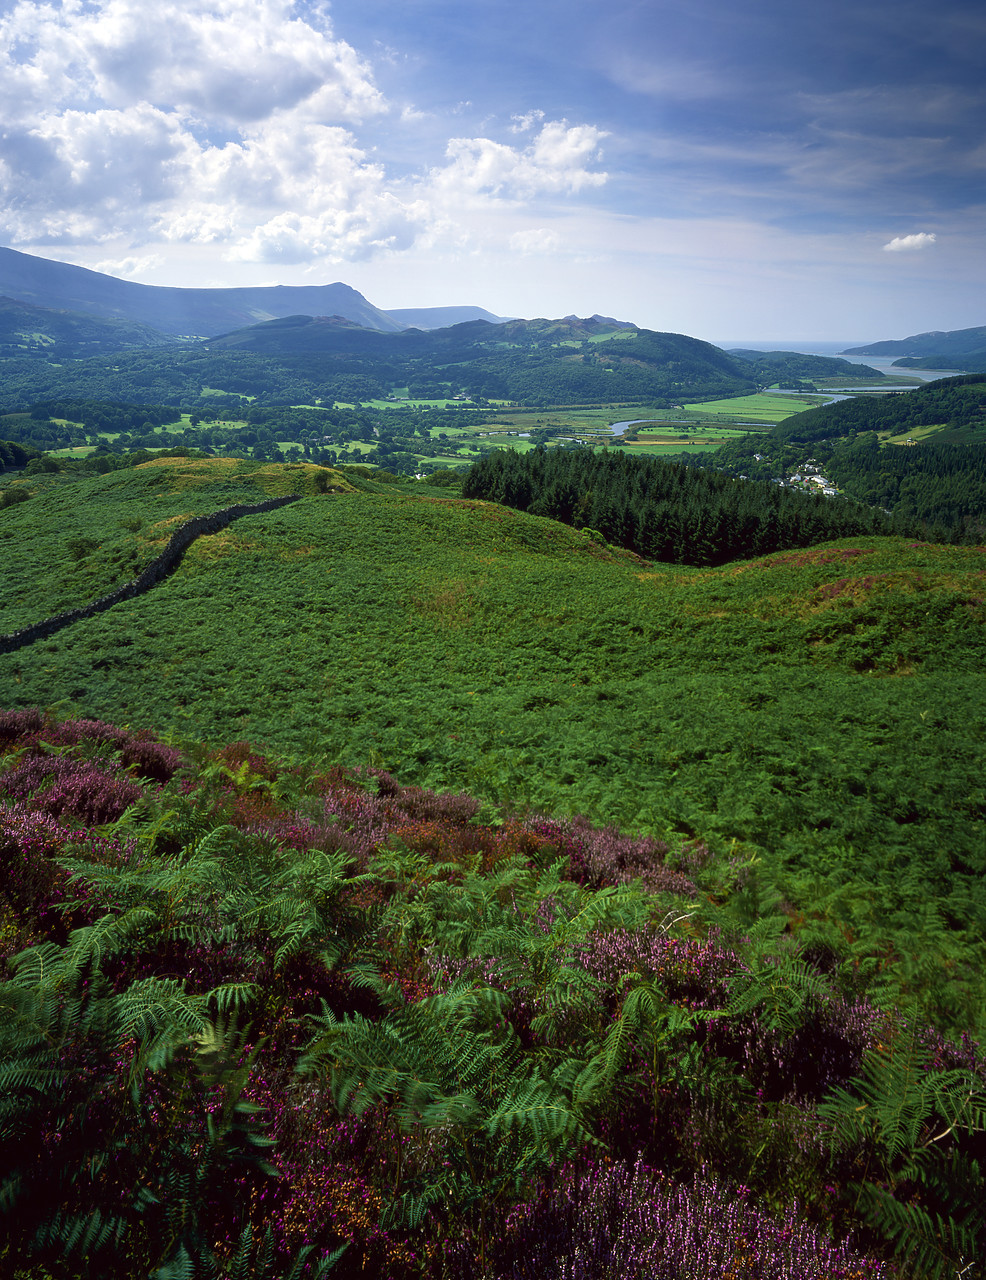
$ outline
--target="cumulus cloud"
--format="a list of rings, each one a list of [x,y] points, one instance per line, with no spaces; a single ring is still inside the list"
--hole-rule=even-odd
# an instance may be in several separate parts
[[[883,246],[883,251],[894,252],[908,252],[922,250],[934,244],[937,238],[935,234],[922,232],[894,238]]]
[[[384,114],[409,130],[423,115],[387,102],[375,85],[370,67],[352,46],[337,38],[323,7],[284,0],[147,0],[17,0],[0,19],[0,241],[50,245],[114,243],[119,275],[144,269],[145,250],[171,243],[211,245],[231,260],[278,263],[362,258],[440,236],[455,241],[454,210],[545,193],[573,194],[607,181],[597,167],[602,130],[547,119],[539,109],[515,116],[510,131],[525,135],[515,146],[482,137],[453,137],[443,163],[417,173],[390,173],[362,132]]]
[[[308,101],[312,109],[342,120],[359,121],[385,105],[365,65],[349,44],[334,39],[330,29],[293,16],[292,0],[211,0],[195,5],[186,0],[160,0],[151,7],[138,0],[106,0],[86,7],[74,0],[51,5],[21,0],[0,24],[0,64],[6,89],[2,100],[6,114],[39,106],[82,106],[93,103],[121,109],[144,101],[178,113],[241,124]]]
[[[593,125],[570,126],[566,120],[545,122],[527,147],[514,147],[485,138],[452,138],[446,150],[448,165],[432,173],[437,186],[469,194],[486,193],[524,198],[539,192],[579,192],[583,187],[601,187],[609,178],[605,172],[587,167],[600,159],[600,144],[607,134]]]

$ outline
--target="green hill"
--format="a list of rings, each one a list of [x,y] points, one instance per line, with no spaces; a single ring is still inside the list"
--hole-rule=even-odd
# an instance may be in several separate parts
[[[52,360],[79,359],[94,355],[134,349],[146,349],[170,345],[173,339],[148,325],[125,320],[104,319],[70,311],[48,309],[0,296],[0,358],[39,356]]]
[[[903,357],[894,361],[894,367],[924,369],[951,370],[986,373],[986,348],[958,356],[942,355],[918,357]]]
[[[129,351],[118,356],[89,358],[64,367],[53,361],[14,359],[4,362],[0,412],[22,410],[39,401],[73,398],[190,406],[219,391],[227,393],[238,406],[242,395],[279,405],[365,401],[392,395],[441,400],[458,393],[489,400],[515,400],[529,405],[646,402],[657,406],[741,394],[755,388],[750,369],[710,344],[678,334],[654,333],[599,319],[515,321],[495,325],[479,320],[428,332],[382,333],[341,316],[288,315],[195,344],[174,345],[157,352]]]
[[[779,380],[808,380],[834,378],[846,378],[856,380],[878,380],[885,376],[882,372],[866,365],[855,364],[841,358],[819,356],[790,351],[762,351],[743,349],[730,349],[728,354],[754,367],[759,380],[767,384]]]
[[[940,355],[955,356],[976,352],[981,353],[986,347],[986,327],[979,326],[953,331],[930,331],[898,340],[880,341],[848,349],[842,354],[846,355],[893,356],[936,356]]]
[[[364,399],[400,387],[428,386],[436,394],[462,392],[481,398],[503,398],[536,404],[606,403],[647,398],[658,404],[744,393],[755,385],[749,368],[712,345],[684,335],[652,332],[605,319],[516,320],[496,325],[480,319],[429,332],[413,330],[387,335],[358,328],[338,317],[292,316],[223,335],[208,342],[209,352],[232,351],[285,361],[307,360],[304,369],[310,379],[315,357],[320,379],[330,385],[333,375],[365,378]]]
[[[918,427],[966,428],[970,435],[980,438],[986,433],[986,382],[981,375],[971,374],[963,377],[940,379],[907,392],[900,392],[878,397],[858,396],[809,410],[791,417],[774,429],[776,437],[794,442],[813,443],[868,431],[885,432],[893,436],[900,436]]]
[[[984,638],[980,551],[866,537],[712,569],[650,564],[561,525],[483,502],[455,500],[416,486],[368,486],[347,495],[317,496],[313,468],[171,458],[89,480],[39,476],[34,497],[0,511],[0,551],[6,568],[2,629],[9,632],[105,593],[154,558],[177,521],[191,514],[294,491],[310,495],[289,508],[244,520],[193,545],[175,575],[146,595],[0,659],[0,684],[10,705],[57,704],[111,719],[222,739],[245,736],[280,751],[323,755],[346,764],[374,763],[420,785],[469,789],[490,802],[557,813],[581,813],[643,832],[692,836],[761,860],[771,883],[864,931],[906,928],[941,945],[958,930],[986,930],[981,837]],[[929,977],[924,997],[966,1018],[966,978],[943,985]]]

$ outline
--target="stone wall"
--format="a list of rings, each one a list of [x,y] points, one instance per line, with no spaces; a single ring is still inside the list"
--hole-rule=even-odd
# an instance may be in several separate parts
[[[186,550],[200,536],[217,532],[241,517],[273,510],[298,500],[300,494],[266,500],[257,504],[238,504],[208,515],[193,518],[183,524],[170,539],[165,550],[146,567],[138,577],[125,583],[111,592],[83,606],[43,620],[26,628],[0,637],[0,653],[13,652],[76,622],[93,616],[123,601],[144,594],[176,570]]]

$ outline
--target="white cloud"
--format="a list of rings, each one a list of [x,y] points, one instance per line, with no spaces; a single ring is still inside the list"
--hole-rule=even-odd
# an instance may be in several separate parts
[[[164,265],[165,261],[162,255],[154,253],[138,257],[131,256],[120,259],[107,259],[94,263],[91,269],[101,273],[107,274],[120,278],[136,278]]]
[[[273,111],[306,103],[323,118],[355,122],[383,109],[384,104],[367,68],[350,45],[332,38],[331,29],[294,17],[291,0],[209,0],[197,5],[185,0],[160,0],[151,7],[138,0],[108,0],[85,6],[75,0],[56,5],[21,0],[0,24],[0,64],[7,87],[3,103],[7,118],[20,108],[82,106],[89,102],[120,109],[146,101],[179,114],[236,124],[264,118]]]
[[[510,236],[509,241],[510,248],[517,253],[527,256],[536,256],[555,253],[561,246],[561,239],[557,232],[546,228],[535,228],[516,232]]]
[[[922,250],[934,244],[937,238],[935,234],[922,232],[894,238],[883,246],[883,251],[896,252],[908,252]]]
[[[545,118],[545,113],[541,110],[537,109],[533,109],[525,114],[512,116],[511,133],[517,133],[526,132],[539,123]]]
[[[20,246],[99,245],[102,259],[112,252],[116,275],[154,270],[149,251],[170,255],[169,246],[209,246],[226,261],[287,264],[364,259],[437,242],[452,246],[472,240],[467,214],[547,195],[570,196],[607,182],[599,166],[602,129],[549,119],[537,108],[514,116],[511,131],[525,135],[509,145],[488,137],[453,137],[442,162],[413,171],[405,153],[390,160],[376,151],[370,131],[375,117],[389,116],[392,136],[412,138],[417,127],[436,145],[437,116],[384,100],[366,63],[351,45],[337,39],[322,6],[283,0],[88,0],[16,0],[0,21],[0,241]]]
[[[607,133],[591,125],[571,126],[563,120],[545,123],[527,147],[517,148],[485,138],[454,138],[449,141],[446,153],[449,164],[433,171],[433,179],[439,188],[457,190],[465,194],[486,193],[524,198],[539,192],[578,192],[584,187],[599,187],[607,181],[608,174],[587,167],[600,159],[599,145]]]

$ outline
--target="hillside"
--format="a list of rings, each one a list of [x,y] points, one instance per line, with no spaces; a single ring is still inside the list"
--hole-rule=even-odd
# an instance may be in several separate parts
[[[789,351],[762,351],[743,349],[729,349],[728,354],[752,366],[759,381],[767,386],[777,381],[792,381],[837,378],[844,378],[856,381],[881,379],[886,375],[870,366],[856,364],[840,358],[819,356]]]
[[[93,719],[58,719],[31,709],[0,713],[0,1069],[4,1087],[0,1263],[10,1280],[251,1276],[253,1280],[378,1276],[385,1280],[608,1280],[614,1273],[679,1280],[792,1280],[943,1278],[959,1267],[974,1278],[986,1239],[975,1199],[984,1160],[977,1144],[986,1098],[986,1067],[973,1044],[952,1044],[919,1021],[872,1003],[860,961],[836,966],[815,939],[784,937],[786,908],[758,899],[759,921],[751,928],[748,880],[725,908],[722,869],[704,844],[673,845],[575,821],[481,815],[472,797],[403,786],[386,772],[280,761],[242,742],[219,749],[188,738],[179,750],[146,732]],[[904,1133],[896,1121],[904,1096],[914,1120]]]
[[[246,519],[192,546],[177,573],[148,595],[0,659],[0,681],[12,705],[63,703],[93,715],[221,738],[230,734],[351,764],[372,761],[423,786],[464,788],[507,806],[587,815],[652,834],[687,833],[761,857],[767,878],[797,901],[815,875],[814,897],[852,927],[929,929],[928,892],[932,885],[938,928],[986,930],[980,840],[984,651],[979,551],[868,537],[711,570],[648,564],[552,521],[400,485],[334,498],[313,493],[318,468],[166,459],[86,481],[37,476],[35,497],[0,511],[0,549],[7,569],[1,629],[12,630],[103,593],[155,556],[177,520],[190,514],[294,491],[312,495],[280,512]],[[960,981],[922,997],[967,1005]],[[836,908],[839,886],[852,882],[855,895]]]
[[[170,345],[171,338],[150,326],[125,320],[105,320],[79,313],[52,310],[0,296],[0,359],[28,356],[38,356],[55,361],[84,358],[88,356],[139,348],[154,348]]]
[[[929,426],[965,428],[970,438],[986,438],[986,382],[980,375],[971,376],[941,379],[909,391],[878,398],[858,396],[800,413],[779,425],[774,432],[780,437],[794,441],[810,443],[866,431],[884,431],[894,436],[902,436],[912,429]]]
[[[84,360],[67,367],[40,360],[11,360],[4,363],[0,412],[22,410],[41,400],[84,399],[193,406],[218,391],[278,405],[364,401],[395,394],[437,400],[462,392],[479,399],[506,399],[534,405],[649,401],[667,406],[683,398],[712,398],[744,393],[755,387],[750,372],[719,349],[683,335],[619,328],[603,321],[512,321],[498,326],[479,320],[429,332],[410,330],[389,334],[364,327],[342,316],[289,315],[199,343]]]
[[[847,349],[843,355],[882,356],[960,356],[967,353],[982,353],[986,348],[986,327],[973,327],[954,331],[932,331],[915,335],[899,340],[887,340]]]
[[[847,496],[904,521],[921,521],[937,538],[981,543],[986,529],[986,384],[980,374],[932,381],[911,391],[849,398],[792,415],[755,440],[732,440],[712,454],[713,466],[729,475],[766,479],[797,474],[806,466],[819,470]]]
[[[220,336],[207,344],[210,352],[235,351],[282,361],[318,357],[321,379],[330,384],[333,373],[365,379],[365,398],[403,387],[429,387],[437,394],[461,391],[483,399],[505,398],[539,405],[648,399],[664,405],[679,399],[738,394],[753,388],[750,371],[710,344],[678,334],[658,333],[595,317],[511,321],[494,326],[480,319],[427,333],[415,330],[392,335],[361,330],[331,317],[297,316]]]
[[[986,348],[958,356],[904,357],[894,361],[894,367],[922,369],[951,370],[986,373]]]
[[[984,1256],[981,1192],[986,1068],[972,1037],[986,1032],[983,739],[986,704],[983,549],[866,535],[707,569],[652,563],[554,521],[412,483],[373,483],[364,470],[167,456],[102,476],[43,472],[0,478],[0,630],[7,632],[84,603],[135,576],[189,517],[297,494],[298,500],[198,537],[171,575],[142,594],[1,657],[0,807],[0,1078],[4,1085],[0,1267],[14,1279],[194,1275],[316,1280],[340,1248],[336,1274],[407,1280],[561,1280],[569,1263],[602,1280],[613,1257],[673,1280],[734,1280],[739,1256],[764,1280],[941,1280]],[[898,1127],[903,1097],[915,1121]]]

